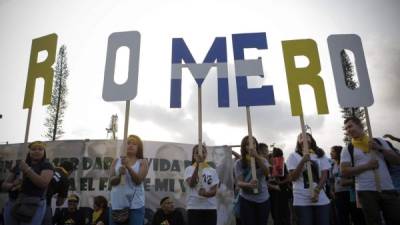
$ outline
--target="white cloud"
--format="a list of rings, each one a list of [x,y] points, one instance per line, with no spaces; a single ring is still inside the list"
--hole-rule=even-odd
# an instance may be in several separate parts
[[[183,37],[198,62],[202,61],[215,37],[222,36],[227,38],[231,108],[225,109],[217,108],[215,74],[210,74],[204,84],[203,101],[204,139],[207,143],[224,144],[238,144],[247,131],[244,109],[237,107],[236,90],[232,66],[233,60],[231,33],[267,32],[268,50],[263,51],[253,50],[246,52],[246,57],[262,56],[266,78],[255,82],[251,85],[273,85],[277,102],[276,106],[252,108],[253,130],[258,139],[270,143],[283,143],[288,151],[292,151],[299,129],[299,120],[291,115],[281,43],[284,40],[310,38],[317,42],[321,66],[321,75],[324,79],[330,115],[316,116],[311,93],[302,94],[306,115],[306,122],[312,127],[318,143],[326,149],[335,144],[342,144],[341,117],[338,107],[326,40],[328,35],[338,33],[356,33],[362,37],[376,104],[370,108],[371,120],[375,134],[380,135],[387,131],[396,134],[400,125],[397,115],[400,109],[398,101],[399,91],[398,67],[399,25],[399,1],[380,2],[370,1],[334,1],[329,3],[317,1],[298,2],[246,1],[148,1],[139,3],[134,1],[66,1],[62,2],[46,1],[4,1],[0,2],[0,25],[2,32],[0,39],[0,113],[4,115],[0,122],[0,141],[23,142],[27,111],[22,109],[23,99],[32,39],[55,32],[59,38],[58,45],[66,44],[68,48],[68,60],[70,72],[68,101],[69,105],[65,118],[65,138],[82,138],[101,139],[106,137],[105,129],[112,114],[119,113],[120,136],[123,131],[124,103],[107,103],[101,99],[107,43],[107,38],[112,32],[138,30],[142,35],[138,95],[132,102],[130,131],[135,132],[147,139],[159,141],[197,142],[196,87],[190,75],[184,74],[182,109],[169,109],[171,42],[172,37]],[[41,98],[35,95],[35,106],[31,126],[30,140],[43,138],[45,111],[40,102]]]

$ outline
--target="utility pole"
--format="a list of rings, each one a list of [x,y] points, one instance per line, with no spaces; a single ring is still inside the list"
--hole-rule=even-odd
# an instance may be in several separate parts
[[[116,140],[117,139],[116,134],[118,130],[118,118],[117,114],[111,116],[111,120],[110,123],[109,128],[106,128],[107,133],[107,137],[108,139],[108,134],[110,133],[112,134],[111,138],[112,140]]]

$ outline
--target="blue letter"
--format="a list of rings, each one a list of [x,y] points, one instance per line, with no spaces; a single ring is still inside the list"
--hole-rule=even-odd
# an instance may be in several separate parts
[[[181,89],[182,69],[186,67],[191,73],[199,87],[201,86],[209,71],[213,66],[217,66],[218,86],[218,107],[229,107],[229,95],[227,62],[226,39],[223,37],[216,37],[202,64],[197,64],[192,55],[185,42],[182,38],[173,38],[172,43],[172,54],[171,77],[171,85],[170,108],[181,108]]]
[[[247,60],[244,59],[244,49],[248,48],[267,49],[267,44],[266,35],[263,31],[263,33],[256,33],[234,34],[232,36],[233,47],[234,51],[235,67],[237,90],[238,106],[245,106],[268,105],[275,105],[274,93],[272,85],[264,86],[260,88],[254,88],[250,89],[247,85],[247,76],[257,76],[264,77],[264,76],[261,58],[257,59]]]

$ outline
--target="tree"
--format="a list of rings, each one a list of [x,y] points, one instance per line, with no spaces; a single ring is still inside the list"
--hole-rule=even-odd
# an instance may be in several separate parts
[[[357,88],[358,84],[355,80],[354,77],[354,68],[349,56],[348,55],[345,50],[341,50],[341,56],[342,66],[345,76],[345,82],[347,86],[351,89],[353,89]],[[341,113],[342,111],[342,117],[345,119],[351,117],[356,117],[360,119],[363,123],[365,126],[365,113],[363,109],[359,107],[352,107],[348,108],[342,108]],[[345,134],[344,135],[343,141],[347,144],[351,142],[351,138]]]
[[[51,104],[47,108],[48,116],[45,121],[45,125],[47,128],[46,132],[45,137],[53,141],[60,138],[64,133],[62,126],[64,115],[65,110],[67,106],[67,103],[65,99],[68,91],[67,87],[66,80],[69,74],[67,62],[66,47],[64,44],[60,48],[58,53],[54,79]]]

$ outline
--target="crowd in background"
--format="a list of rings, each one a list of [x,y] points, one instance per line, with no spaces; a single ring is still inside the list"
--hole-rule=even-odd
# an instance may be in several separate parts
[[[344,120],[344,128],[351,139],[346,146],[332,146],[328,153],[319,147],[314,137],[309,133],[300,133],[297,138],[295,150],[285,160],[282,149],[276,148],[269,149],[265,143],[259,143],[255,137],[243,137],[240,147],[240,154],[233,152],[233,171],[224,171],[233,174],[235,186],[235,194],[231,213],[234,214],[238,225],[266,225],[272,223],[276,225],[400,225],[400,153],[389,141],[382,138],[371,138],[365,133],[363,125],[359,119],[351,117]],[[144,180],[147,175],[149,166],[147,161],[143,156],[143,142],[137,135],[130,135],[127,139],[126,150],[123,157],[116,158],[111,165],[109,182],[112,186],[109,201],[103,196],[95,196],[93,203],[93,208],[79,207],[79,195],[68,194],[69,184],[69,177],[73,171],[73,164],[66,160],[55,168],[46,158],[45,144],[39,141],[33,142],[28,146],[29,150],[25,160],[20,161],[17,166],[13,167],[9,176],[1,185],[2,189],[8,192],[9,198],[3,209],[3,224],[10,225],[116,225],[120,224],[139,225],[147,224],[156,225],[216,225],[218,220],[217,193],[221,191],[220,178],[215,168],[206,161],[208,152],[206,145],[195,145],[192,150],[192,164],[184,170],[184,179],[187,186],[186,209],[175,208],[173,196],[165,196],[160,199],[160,208],[154,213],[145,207],[145,197]],[[385,138],[400,142],[399,138],[385,134]],[[52,212],[52,198],[56,199],[56,210]],[[68,208],[59,208],[67,201]]]

